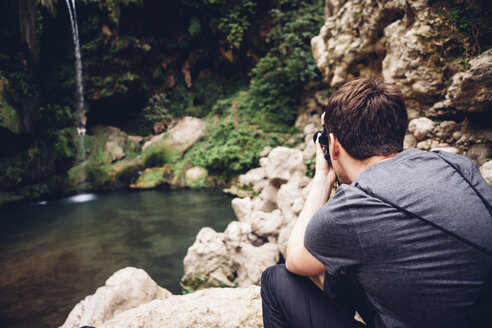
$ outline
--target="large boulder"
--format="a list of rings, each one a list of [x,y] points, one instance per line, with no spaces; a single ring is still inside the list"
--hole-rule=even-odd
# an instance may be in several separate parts
[[[469,67],[466,71],[457,73],[452,77],[451,84],[447,90],[444,105],[446,107],[451,107],[464,112],[480,112],[492,110],[492,49],[490,49],[475,58],[469,61]]]
[[[245,288],[212,288],[185,295],[173,296],[165,300],[156,300],[136,308],[121,313],[97,328],[154,328],[158,327],[181,328],[189,327],[200,328],[215,328],[228,327],[257,328],[263,326],[261,305],[260,288],[256,286]]]
[[[199,141],[205,136],[206,129],[206,124],[203,120],[194,117],[186,116],[178,121],[177,124],[170,129],[165,133],[155,136],[145,143],[143,147],[143,152],[151,145],[157,146],[163,143],[171,149],[176,150],[181,153],[183,153],[192,146]]]
[[[173,294],[157,285],[144,270],[131,267],[127,267],[116,272],[106,281],[104,286],[97,289],[95,294],[88,296],[74,307],[68,316],[61,328],[77,328],[83,326],[99,326],[119,314],[129,309],[135,308],[143,304],[156,300],[165,300]]]
[[[191,168],[186,171],[185,175],[185,179],[187,186],[196,188],[199,187],[204,187],[208,185],[208,172],[205,168],[197,166]]]
[[[277,147],[272,150],[266,158],[262,158],[260,162],[261,166],[265,169],[266,176],[275,187],[279,188],[281,184],[285,183],[293,177],[297,175],[303,176],[307,167],[305,165],[302,151],[295,149],[284,147]]]
[[[232,281],[234,272],[232,259],[231,259],[227,248],[224,241],[224,234],[215,232],[212,228],[206,227],[200,230],[193,245],[188,250],[183,262],[184,264],[184,275],[181,280],[182,287],[192,290],[196,290],[211,287],[234,286]]]
[[[485,163],[480,167],[480,171],[483,177],[492,188],[492,161],[489,161]]]

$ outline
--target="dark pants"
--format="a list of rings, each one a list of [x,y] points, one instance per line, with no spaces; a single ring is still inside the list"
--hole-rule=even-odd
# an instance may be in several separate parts
[[[317,287],[309,278],[296,275],[287,271],[284,264],[280,264],[268,268],[263,272],[261,282],[261,290],[263,313],[264,328],[279,327],[318,328],[323,327],[367,327],[353,318],[356,309],[368,325],[370,327],[374,317],[374,311],[356,280],[346,275],[336,279],[325,273],[324,291]]]

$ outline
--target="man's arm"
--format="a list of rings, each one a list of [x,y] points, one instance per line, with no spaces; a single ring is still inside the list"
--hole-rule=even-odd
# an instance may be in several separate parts
[[[323,150],[318,142],[316,145],[316,172],[303,209],[293,228],[287,245],[286,256],[286,266],[287,270],[295,274],[306,276],[312,276],[320,274],[326,270],[325,266],[310,253],[304,246],[304,238],[306,227],[312,217],[328,200],[336,177],[333,169],[329,167],[328,163],[324,157]]]

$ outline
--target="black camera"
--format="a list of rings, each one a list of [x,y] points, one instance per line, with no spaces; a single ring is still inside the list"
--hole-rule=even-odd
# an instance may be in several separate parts
[[[323,150],[325,155],[325,159],[328,161],[330,161],[330,157],[328,148],[329,142],[328,136],[324,130],[320,130],[320,131],[315,132],[313,136],[313,141],[315,144],[317,139]]]

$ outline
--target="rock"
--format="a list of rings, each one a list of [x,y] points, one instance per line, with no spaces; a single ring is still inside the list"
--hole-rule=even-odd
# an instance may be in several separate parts
[[[224,242],[228,250],[232,255],[235,252],[240,252],[242,247],[247,244],[251,244],[255,243],[258,246],[262,245],[265,241],[259,241],[257,236],[252,235],[252,228],[250,222],[245,222],[231,221],[227,227],[224,232]],[[231,254],[232,263],[234,262],[234,258]]]
[[[200,230],[193,245],[188,250],[183,262],[184,264],[184,275],[181,280],[181,285],[186,288],[190,288],[194,290],[210,287],[221,287],[226,286],[233,287],[233,282],[228,278],[233,276],[234,271],[232,261],[230,257],[224,241],[224,234],[215,232],[212,228],[206,227]]]
[[[480,168],[480,172],[485,180],[486,180],[488,184],[492,187],[492,161],[486,161]]]
[[[152,189],[164,184],[170,184],[171,180],[172,180],[173,176],[171,169],[167,164],[161,167],[148,168],[142,173],[135,183],[130,185],[130,188],[139,189]]]
[[[188,116],[181,119],[171,128],[165,133],[154,136],[144,144],[143,149],[144,152],[150,145],[160,145],[163,141],[165,145],[182,153],[183,153],[193,145],[202,139],[205,135],[205,127],[206,123],[198,118]]]
[[[120,313],[147,303],[153,300],[165,300],[173,294],[157,285],[144,270],[131,267],[127,267],[116,272],[106,281],[104,286],[97,289],[95,294],[88,296],[74,307],[68,316],[61,328],[77,328],[83,326],[98,326],[111,319]]]
[[[278,188],[281,184],[285,183],[295,175],[299,175],[303,176],[306,169],[303,158],[303,153],[299,150],[283,147],[277,147],[271,151],[264,164],[266,175],[273,185]]]
[[[473,59],[469,61],[469,68],[464,72],[455,73],[451,80],[451,84],[448,88],[446,94],[445,107],[452,107],[458,110],[466,112],[477,112],[490,111],[492,108],[492,93],[489,91],[492,90],[492,49],[489,49]]]
[[[199,186],[203,187],[204,186],[208,183],[207,179],[208,175],[208,171],[205,168],[196,166],[198,167],[189,168],[186,172],[185,175],[186,182],[188,186]]]
[[[105,150],[110,157],[111,158],[111,162],[122,159],[125,155],[122,148],[120,147],[116,141],[107,141],[105,145]]]
[[[129,135],[128,137],[128,141],[129,140],[132,142],[139,144],[143,142],[143,137],[139,136],[133,136]]]
[[[125,144],[134,142],[129,141],[125,132],[121,131],[119,128],[111,126],[103,126],[99,125],[91,129],[93,135],[93,139],[88,157],[88,166],[98,166],[112,163],[125,157],[124,148]]]
[[[408,129],[409,132],[412,133],[416,140],[419,141],[423,140],[430,136],[434,128],[434,122],[426,117],[422,117],[413,119],[409,122]]]
[[[247,197],[245,198],[234,198],[231,203],[232,208],[236,216],[240,222],[248,222],[249,215],[250,215],[253,209],[253,204],[251,200],[251,198]]]
[[[320,106],[325,107],[328,105],[329,97],[328,91],[326,90],[315,91],[314,97],[316,101]]]
[[[279,235],[277,243],[279,250],[283,257],[285,258],[285,254],[288,241],[289,238],[293,228],[295,224],[295,221],[293,220],[283,227],[279,233]]]
[[[490,144],[476,144],[470,147],[465,155],[471,159],[479,166],[483,165],[486,162],[487,158],[492,158],[492,144],[488,143]]]
[[[284,223],[284,219],[280,210],[278,209],[271,212],[267,213],[260,211],[256,211],[250,214],[252,218],[251,223],[252,232],[257,235],[261,237],[267,238],[271,242],[276,242],[281,228]]]
[[[239,178],[239,184],[244,186],[248,186],[250,185],[252,186],[262,181],[266,180],[266,172],[264,168],[260,167],[256,168],[254,168],[250,170],[245,174],[240,175]]]
[[[434,151],[439,150],[455,154],[460,154],[461,152],[458,148],[454,147],[444,146],[438,147],[440,146],[431,148],[431,151]]]
[[[438,138],[442,140],[448,140],[453,137],[454,132],[458,132],[460,131],[455,131],[460,129],[460,125],[453,121],[444,121],[434,128],[434,135]]]
[[[316,131],[320,130],[316,124],[312,123],[305,126],[303,132],[304,136],[304,140],[303,159],[306,160],[314,158],[316,153],[316,146],[314,142],[313,141],[313,136]]]
[[[304,198],[302,192],[302,188],[306,186],[309,182],[309,178],[305,177],[300,177],[296,179],[293,179],[286,184],[282,185],[279,190],[277,196],[277,202],[278,206],[282,211],[282,213],[289,221],[297,218],[302,209],[304,205]]]
[[[122,160],[115,163],[111,165],[111,170],[109,174],[115,177],[120,181],[126,183],[130,183],[134,178],[138,176],[138,171],[143,170],[144,166],[143,162],[138,158],[131,160]]]
[[[173,296],[163,301],[156,300],[118,315],[111,320],[106,322],[97,328],[129,328],[162,327],[177,328],[194,327],[198,328],[213,327],[231,327],[254,328],[263,327],[260,288],[256,286],[245,288],[212,288],[185,295]]]
[[[415,138],[412,134],[406,134],[404,138],[403,149],[407,150],[405,149],[415,148],[417,144],[417,140]]]
[[[269,156],[267,155],[271,152],[272,148],[269,146],[265,146],[261,152],[259,153],[260,157],[264,157]]]
[[[223,191],[225,193],[233,195],[239,197],[251,197],[253,193],[251,191],[240,188],[238,188],[238,186],[233,184],[228,188],[224,188]]]
[[[250,244],[244,243],[240,249],[240,251],[233,254],[233,259],[237,267],[237,281],[240,286],[244,287],[248,287],[252,285],[260,285],[261,275],[264,270],[270,266],[277,264],[279,260],[279,250],[277,245],[272,243],[266,243],[258,247],[254,246]]]

